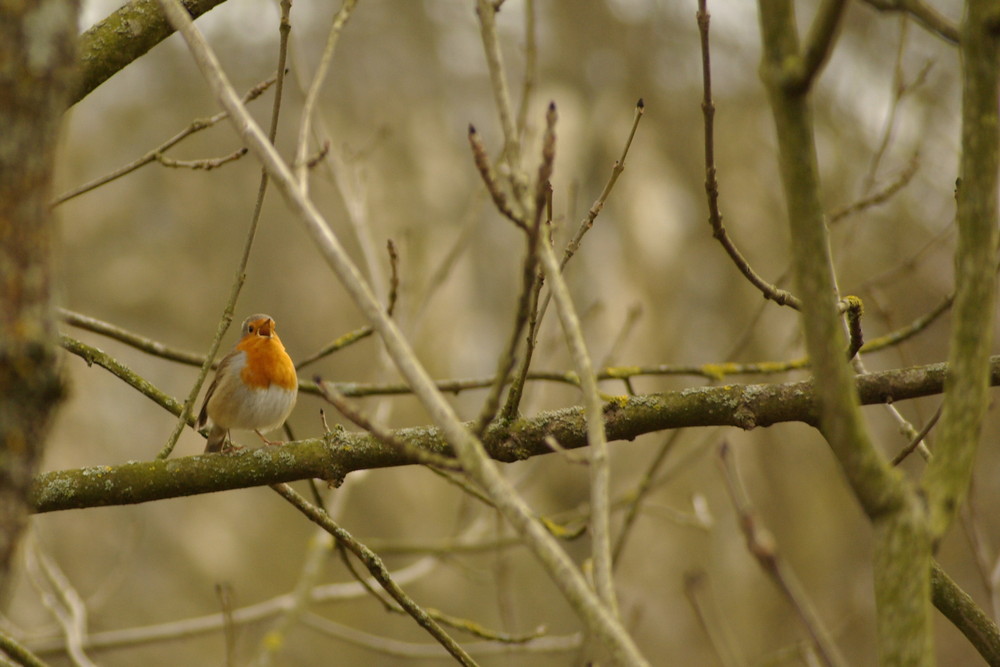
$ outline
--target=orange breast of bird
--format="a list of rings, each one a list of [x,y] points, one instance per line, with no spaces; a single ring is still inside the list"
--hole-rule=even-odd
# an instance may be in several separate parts
[[[246,362],[241,371],[241,377],[246,387],[254,389],[266,389],[273,384],[288,390],[293,391],[297,389],[297,376],[292,362],[279,338],[275,334],[268,338],[253,336],[248,336],[236,346],[246,354]]]

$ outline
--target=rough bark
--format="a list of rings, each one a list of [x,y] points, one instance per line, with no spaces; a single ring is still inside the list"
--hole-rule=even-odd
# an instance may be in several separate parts
[[[54,317],[51,306],[53,222],[48,203],[59,122],[65,108],[74,59],[78,4],[67,0],[34,0],[4,4],[0,10],[0,143],[0,590],[30,509],[27,499],[52,413],[62,393],[57,364]]]

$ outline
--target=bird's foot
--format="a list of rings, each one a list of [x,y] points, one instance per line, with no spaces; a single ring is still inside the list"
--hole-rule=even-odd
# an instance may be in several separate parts
[[[276,440],[278,441],[271,440],[265,437],[259,430],[255,430],[255,432],[266,445],[271,446],[277,446],[286,444],[286,441]]]

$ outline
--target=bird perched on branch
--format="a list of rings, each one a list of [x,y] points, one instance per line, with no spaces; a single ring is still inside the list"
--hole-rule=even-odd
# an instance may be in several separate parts
[[[276,332],[274,319],[264,313],[249,316],[243,323],[241,339],[230,353],[223,358],[207,391],[198,417],[197,428],[202,428],[210,418],[213,425],[208,436],[205,452],[227,451],[235,447],[228,441],[230,429],[254,430],[267,445],[276,445],[282,442],[269,440],[262,434],[282,425],[291,412],[296,401],[298,384],[295,368]]]

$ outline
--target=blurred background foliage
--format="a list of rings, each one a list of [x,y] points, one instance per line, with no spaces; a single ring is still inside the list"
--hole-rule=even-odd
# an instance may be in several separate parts
[[[795,313],[765,302],[725,257],[706,223],[699,45],[694,1],[612,0],[584,2],[537,2],[538,72],[529,112],[529,141],[536,147],[549,100],[559,105],[558,156],[553,186],[556,238],[565,239],[600,193],[625,140],[638,97],[647,107],[623,176],[567,273],[596,364],[640,365],[794,359],[803,354]],[[363,247],[346,218],[354,205],[378,253],[368,270],[378,286],[387,283],[386,238],[399,246],[402,286],[396,315],[432,374],[441,378],[489,376],[508,334],[519,284],[521,236],[487,204],[468,149],[467,126],[473,122],[494,154],[502,142],[472,2],[362,0],[343,33],[318,112],[345,188],[322,163],[313,173],[311,192],[338,235],[361,262]],[[625,623],[653,664],[717,664],[720,637],[741,665],[804,663],[805,630],[745,549],[716,461],[719,442],[729,441],[750,496],[851,664],[873,664],[875,657],[869,528],[820,436],[801,424],[753,430],[696,429],[678,435],[615,569]],[[831,213],[882,190],[915,167],[912,177],[891,199],[835,222],[833,241],[841,291],[864,299],[869,340],[925,314],[952,290],[953,198],[958,156],[960,85],[957,50],[910,21],[852,2],[838,44],[813,97],[825,202]],[[39,548],[56,562],[88,606],[90,632],[159,624],[218,612],[217,583],[230,586],[235,609],[287,594],[300,578],[314,529],[269,490],[257,488],[142,505],[38,515],[5,613],[21,637],[50,637],[58,632],[32,581],[30,562]],[[253,207],[260,171],[248,157],[209,172],[150,165],[60,206],[62,305],[181,348],[206,351],[230,289]],[[770,110],[757,74],[760,46],[755,5],[741,0],[711,2],[717,151],[722,211],[731,234],[759,273],[789,289],[790,254]],[[55,190],[67,190],[127,163],[217,107],[176,35],[97,89],[67,113]],[[236,315],[268,311],[294,359],[365,323],[273,191],[267,200]],[[401,547],[434,546],[478,526],[479,543],[510,532],[487,509],[428,471],[413,467],[356,474],[332,493],[341,523],[398,569],[426,557]],[[406,586],[419,603],[517,635],[542,626],[557,637],[578,633],[581,625],[530,555],[517,547],[471,554],[443,553],[428,573]],[[104,371],[66,357],[72,395],[61,411],[42,468],[48,470],[153,458],[169,435],[175,419]],[[943,567],[992,615],[995,611],[990,575],[997,555],[998,493],[997,419],[990,413],[975,475],[972,508],[940,547]],[[278,3],[245,0],[223,4],[198,21],[239,91],[274,74]],[[298,0],[292,9],[292,57],[277,146],[291,157],[302,101],[338,3]],[[586,469],[554,454],[505,467],[539,514],[579,524],[588,501]],[[221,630],[89,653],[101,665],[221,664],[226,650]],[[294,624],[282,640],[275,664],[421,664]],[[414,624],[365,598],[312,605],[309,610],[337,623],[402,642],[431,642]],[[186,397],[197,370],[163,361],[80,330],[69,333],[102,348],[175,397]],[[313,366],[329,380],[359,382],[397,379],[370,338]],[[611,445],[614,495],[620,501],[634,492],[669,432]],[[905,344],[863,358],[870,371],[945,360],[948,315]],[[519,96],[525,59],[524,2],[507,0],[498,17],[511,87]],[[218,158],[241,147],[224,122],[169,151],[174,159]],[[428,422],[413,398],[364,398],[363,406],[396,427]],[[539,370],[570,370],[554,311],[550,312],[533,362]],[[531,383],[521,409],[526,414],[580,402],[572,387]],[[582,650],[481,655],[484,664],[558,665],[589,655]],[[943,618],[936,639],[941,664],[973,664],[979,657]],[[907,442],[884,406],[865,411],[889,456]],[[235,665],[251,661],[274,618],[238,627]],[[298,438],[321,434],[318,399],[303,395],[290,422]],[[653,392],[705,384],[699,377],[644,377],[633,381],[636,392]],[[932,397],[896,406],[919,429],[940,402]],[[463,417],[474,418],[485,393],[471,390],[453,399]],[[338,558],[324,560],[321,583],[351,580]],[[83,29],[115,8],[115,2],[86,2]],[[188,430],[173,455],[200,454],[203,440]],[[801,373],[727,380],[766,383],[806,377]],[[250,107],[266,126],[270,92]],[[586,534],[566,547],[580,560],[588,555]],[[934,4],[953,21],[962,13],[956,0]],[[817,2],[798,2],[801,25],[807,25]],[[903,468],[918,477],[924,464],[912,455]],[[622,383],[606,382],[603,391],[623,394]],[[51,653],[53,665],[71,664],[63,654]]]

